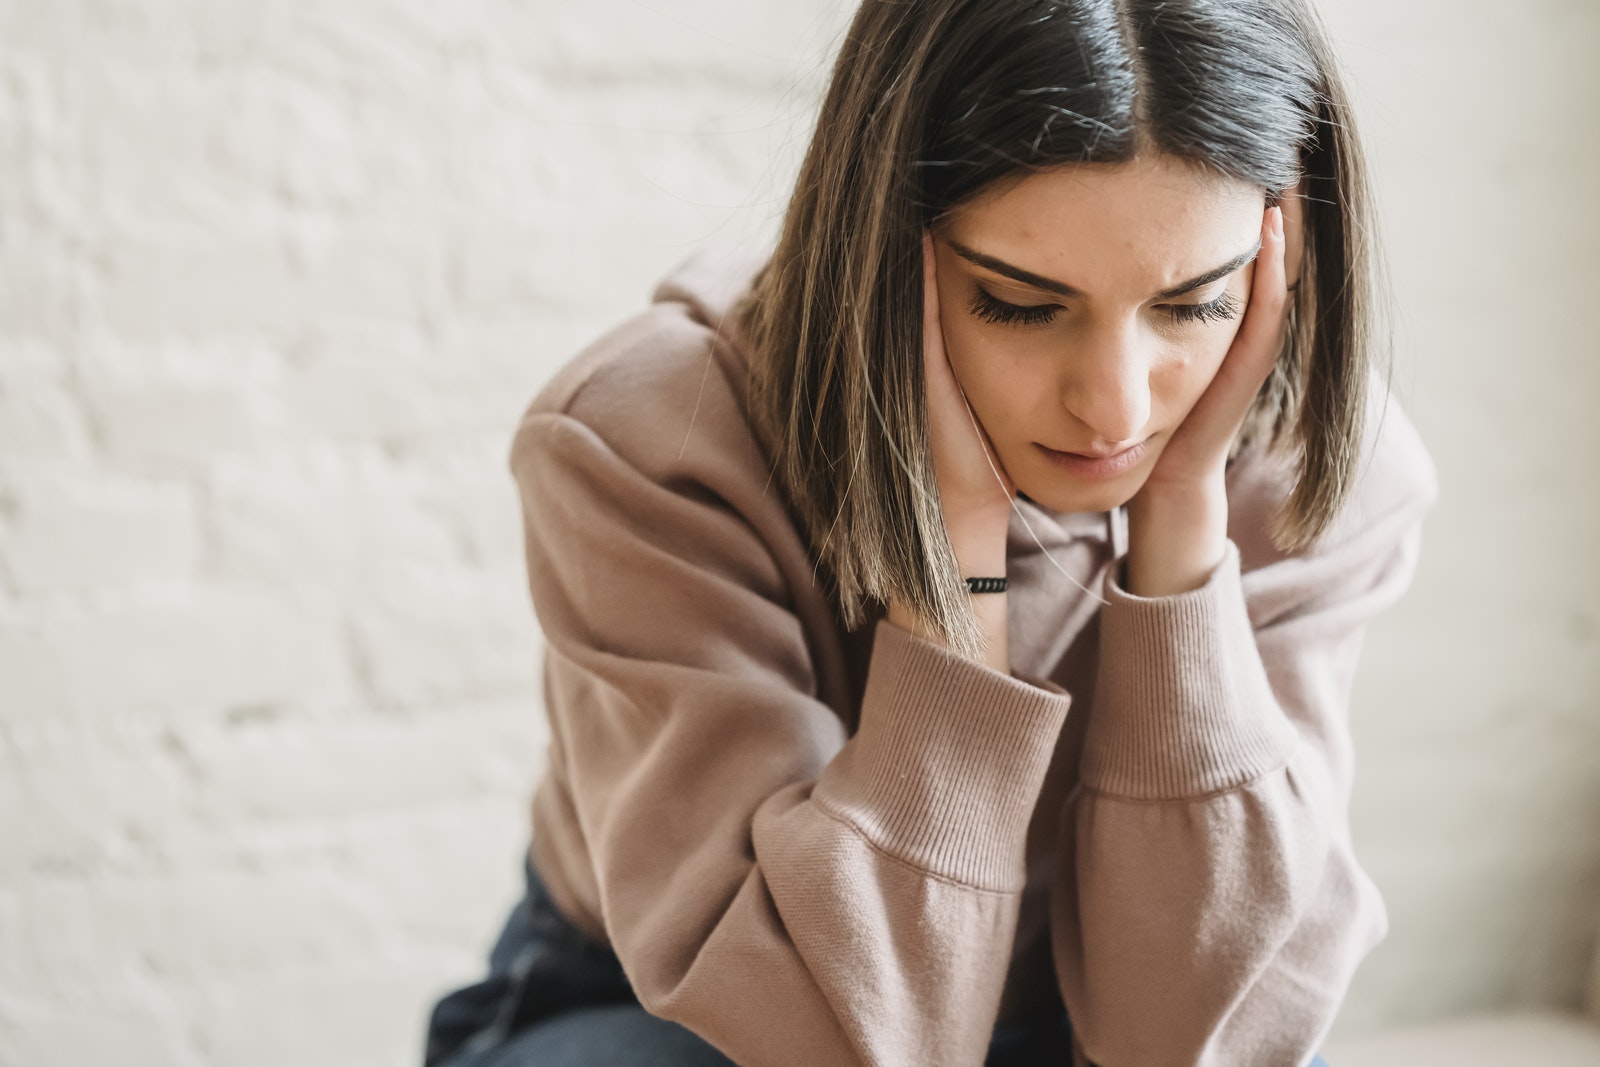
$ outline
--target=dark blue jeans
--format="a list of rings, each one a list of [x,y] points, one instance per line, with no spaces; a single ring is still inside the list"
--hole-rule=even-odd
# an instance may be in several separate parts
[[[488,976],[480,982],[448,994],[433,1009],[426,1038],[425,1067],[733,1067],[732,1061],[683,1026],[650,1015],[639,1003],[615,955],[569,922],[556,908],[532,864],[526,864],[527,895],[513,909],[490,955]],[[996,1028],[984,1067],[1054,1067],[1071,1062],[1071,1026],[1060,1002],[1031,1022]],[[1328,1067],[1318,1056],[1309,1067]]]

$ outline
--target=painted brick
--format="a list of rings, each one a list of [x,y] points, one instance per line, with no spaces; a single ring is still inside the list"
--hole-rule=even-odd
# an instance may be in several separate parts
[[[227,982],[192,985],[185,990],[189,1034],[205,1063],[244,1067],[280,1067],[288,1063],[313,1067],[381,1067],[420,1062],[424,1024],[417,990],[427,979],[426,966],[380,954],[369,954],[323,965],[257,969]],[[262,1025],[261,1014],[263,1004],[273,1004],[279,1024]]]
[[[456,542],[449,519],[432,506],[430,497],[450,495],[434,482],[430,473],[410,470],[388,458],[381,449],[369,445],[337,449],[319,447],[226,458],[214,464],[206,486],[214,509],[208,516],[208,528],[214,547],[218,575],[243,581],[306,584],[325,589],[370,588],[384,581],[385,569],[416,560],[445,566],[456,558]]]
[[[521,690],[536,673],[538,648],[535,626],[523,587],[507,583],[502,572],[482,576],[416,571],[394,573],[381,593],[350,608],[353,642],[364,682],[376,699],[390,706],[414,706],[452,698],[468,698]]]
[[[538,707],[533,685],[528,684],[520,702],[490,715],[459,703],[451,715],[423,720],[367,716],[308,722],[283,717],[249,728],[190,733],[190,757],[201,767],[208,782],[207,802],[219,819],[244,826],[263,820],[335,820],[370,812],[394,812],[483,796],[516,796],[526,792],[539,759],[538,742],[544,731],[535,721]]]
[[[37,992],[69,996],[77,989],[98,991],[101,996],[114,998],[127,979],[102,963],[112,958],[136,965],[150,983],[168,985],[212,981],[230,982],[257,971],[324,963],[343,957],[354,959],[380,951],[384,940],[368,902],[328,871],[306,868],[270,872],[197,870],[166,877],[106,877],[93,886],[57,879],[39,880],[24,892],[23,908],[32,917],[11,948],[24,959]]]
[[[0,750],[0,838],[8,846],[0,852],[0,884],[15,884],[31,875],[92,883],[111,872],[155,868],[166,859],[165,848],[174,835],[187,833],[200,798],[188,769],[157,736],[135,740],[76,730],[67,744]]]
[[[14,466],[22,461],[69,460],[81,465],[88,461],[89,440],[82,409],[73,386],[67,379],[66,366],[43,342],[36,339],[0,341],[0,456]],[[9,317],[1,310],[0,322]]]
[[[13,586],[25,594],[43,590],[88,589],[154,582],[174,583],[193,576],[199,556],[196,505],[186,486],[174,483],[86,477],[71,467],[59,472],[45,468],[26,480],[8,480],[9,516],[0,523],[0,563]]]
[[[131,338],[247,328],[289,334],[324,319],[373,318],[414,322],[436,284],[427,235],[406,235],[380,231],[367,234],[351,233],[313,246],[304,263],[291,261],[281,242],[268,233],[256,238],[223,239],[200,236],[134,243],[110,249],[103,317],[108,326]]]
[[[233,708],[281,704],[308,704],[340,698],[348,681],[341,632],[327,605],[311,597],[294,598],[275,593],[219,590],[202,593],[173,592],[119,600],[103,607],[61,608],[31,621],[0,622],[0,662],[18,682],[18,697],[0,705],[0,722],[50,716],[81,724],[99,723],[110,727],[155,716],[203,717]]]
[[[212,1063],[192,1047],[186,1028],[165,999],[158,996],[125,996],[112,1003],[103,1003],[80,992],[70,1001],[64,997],[51,1002],[35,1001],[0,1009],[0,1061],[9,1064],[91,1064],[95,1063],[164,1064],[174,1067],[208,1067]]]
[[[83,346],[76,361],[96,438],[119,466],[183,473],[203,472],[219,456],[278,447],[281,441],[275,404],[283,357],[256,338],[238,335],[207,342],[167,342],[148,346],[128,345],[105,338]]]

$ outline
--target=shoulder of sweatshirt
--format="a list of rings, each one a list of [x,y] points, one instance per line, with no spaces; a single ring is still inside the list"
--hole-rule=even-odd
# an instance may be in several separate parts
[[[656,288],[647,307],[607,331],[561,367],[526,408],[514,438],[510,457],[513,471],[526,450],[535,446],[537,425],[563,417],[579,422],[642,474],[657,482],[698,474],[720,482],[717,472],[763,473],[767,466],[750,428],[745,397],[749,358],[735,312],[763,258],[747,253],[714,247],[697,253],[672,270]]]

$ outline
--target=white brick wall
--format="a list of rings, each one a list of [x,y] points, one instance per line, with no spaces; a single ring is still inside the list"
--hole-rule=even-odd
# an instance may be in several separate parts
[[[511,426],[538,384],[589,336],[637,306],[661,271],[705,239],[760,242],[780,211],[845,0],[781,4],[680,0],[607,8],[525,1],[0,0],[0,1065],[398,1064],[416,1063],[425,1006],[448,985],[471,978],[516,888],[527,797],[542,760],[535,626],[525,598],[515,496],[504,463]],[[1359,76],[1383,183],[1402,314],[1403,379],[1446,482],[1415,596],[1373,635],[1358,710],[1357,844],[1388,895],[1394,932],[1360,974],[1345,1024],[1359,1027],[1500,1003],[1576,1004],[1600,895],[1600,727],[1597,723],[1600,504],[1573,481],[1600,453],[1591,407],[1600,385],[1590,324],[1600,220],[1583,176],[1595,173],[1600,13],[1580,2],[1398,9],[1374,0],[1341,0],[1327,9]]]

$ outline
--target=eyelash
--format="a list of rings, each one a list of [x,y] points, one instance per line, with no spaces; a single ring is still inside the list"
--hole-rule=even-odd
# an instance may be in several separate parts
[[[1062,308],[1054,304],[1032,305],[1018,305],[1000,300],[981,287],[976,287],[969,309],[976,317],[991,324],[1027,326],[1042,325],[1051,321]],[[1169,314],[1179,323],[1227,321],[1236,318],[1241,310],[1241,305],[1232,294],[1225,292],[1216,299],[1202,304],[1165,305]]]
[[[1167,305],[1170,314],[1179,322],[1207,322],[1226,321],[1236,318],[1242,309],[1241,304],[1232,294],[1224,292],[1215,299],[1206,303],[1192,304]]]
[[[975,287],[974,296],[970,306],[971,312],[981,320],[998,325],[1041,325],[1052,320],[1060,309],[1058,305],[1051,304],[1024,306],[1001,301],[981,287]]]

